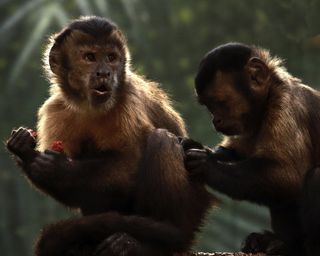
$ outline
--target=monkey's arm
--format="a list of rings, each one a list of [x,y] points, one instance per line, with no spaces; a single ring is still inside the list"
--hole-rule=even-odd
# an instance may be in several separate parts
[[[27,129],[21,128],[13,133],[7,143],[7,147],[11,153],[15,155],[18,164],[21,168],[28,179],[38,188],[53,197],[57,200],[71,207],[76,207],[80,206],[82,198],[86,198],[96,193],[101,195],[102,185],[106,183],[109,188],[117,188],[117,184],[129,184],[123,181],[129,179],[124,172],[119,172],[118,175],[114,175],[115,166],[120,164],[113,154],[93,159],[73,160],[68,159],[64,154],[58,152],[47,150],[43,153],[35,150],[35,140]]]
[[[248,200],[269,205],[268,204],[282,199],[285,200],[295,198],[302,186],[302,182],[300,176],[292,170],[283,168],[276,160],[266,157],[253,157],[235,162],[223,162],[218,160],[213,153],[199,149],[191,149],[186,151],[186,161],[185,159],[186,168],[192,173],[203,175],[207,183],[215,189],[230,196],[230,197],[241,200]]]
[[[151,103],[150,103],[152,107],[150,109],[149,117],[155,127],[156,128],[160,128],[165,129],[174,134],[177,136],[187,136],[187,134],[185,126],[183,121],[181,117],[172,107],[169,102],[169,101],[162,91],[158,91],[159,96],[161,100],[155,101]],[[162,103],[166,102],[166,104]]]
[[[216,159],[223,162],[234,162],[239,161],[243,159],[243,157],[238,154],[235,150],[227,148],[222,146],[218,146],[213,149],[208,148],[210,147],[204,146],[200,143],[192,139],[179,137],[179,142],[182,146],[185,152],[186,151],[190,149],[204,149],[207,153],[211,155]]]

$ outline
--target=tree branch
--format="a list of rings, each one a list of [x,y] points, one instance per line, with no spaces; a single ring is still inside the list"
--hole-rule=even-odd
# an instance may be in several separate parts
[[[238,252],[233,253],[223,252],[210,253],[198,252],[194,252],[192,253],[187,253],[179,255],[180,256],[266,256],[266,254],[261,253],[253,254],[249,253],[249,254]]]

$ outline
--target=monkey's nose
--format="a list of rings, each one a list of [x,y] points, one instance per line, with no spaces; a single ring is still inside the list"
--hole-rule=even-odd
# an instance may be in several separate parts
[[[109,71],[97,71],[96,74],[97,78],[109,78],[111,76],[111,72]]]

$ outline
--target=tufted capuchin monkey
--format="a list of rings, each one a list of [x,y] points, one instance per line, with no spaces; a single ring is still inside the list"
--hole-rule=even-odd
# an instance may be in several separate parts
[[[218,152],[226,151],[230,157],[226,159],[220,159],[216,157],[217,152],[201,146],[192,147],[193,140],[184,140],[186,155],[185,165],[192,175],[200,176],[213,188],[238,200],[247,200],[251,202],[267,206],[270,210],[272,222],[273,233],[267,232],[263,234],[251,234],[247,239],[243,251],[248,252],[256,252],[260,251],[275,255],[320,255],[320,241],[318,233],[320,227],[319,214],[320,210],[319,189],[320,171],[319,167],[320,157],[320,93],[304,84],[298,79],[289,74],[283,66],[281,59],[272,56],[268,51],[258,47],[235,43],[230,43],[220,46],[207,53],[201,62],[195,81],[195,86],[199,103],[205,106],[212,116],[212,121],[216,131],[223,134],[224,138],[218,148]]]
[[[177,136],[186,136],[184,124],[180,116],[172,107],[168,98],[155,82],[149,81],[133,72],[130,66],[130,57],[125,37],[116,25],[107,19],[96,17],[84,17],[73,21],[60,32],[52,36],[44,57],[46,72],[51,83],[50,96],[39,110],[38,118],[37,143],[31,132],[25,128],[14,129],[7,143],[7,149],[14,155],[24,174],[35,187],[67,206],[81,211],[82,217],[59,222],[44,229],[36,246],[36,256],[88,255],[171,255],[176,252],[184,252],[190,249],[195,233],[198,229],[211,202],[211,198],[200,182],[190,182],[183,163],[183,151]],[[60,151],[51,149],[58,141],[60,146]]]

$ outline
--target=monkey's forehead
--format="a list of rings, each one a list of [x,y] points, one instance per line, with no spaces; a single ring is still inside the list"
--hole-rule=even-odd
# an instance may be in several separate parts
[[[241,70],[245,65],[252,54],[252,49],[248,46],[238,43],[229,43],[217,47],[209,51],[204,57],[201,61],[199,67],[195,80],[196,91],[201,91],[212,79],[215,74],[218,70],[228,72]]]
[[[82,31],[88,34],[95,36],[106,34],[111,34],[114,30],[118,30],[118,28],[116,24],[110,20],[102,17],[94,16],[83,16],[78,19],[74,20],[69,24],[68,28],[72,30],[77,30]]]
[[[105,43],[98,44],[95,42],[90,42],[88,43],[81,43],[76,45],[76,48],[80,51],[84,51],[88,50],[95,51],[111,51],[117,50],[117,45],[115,44],[111,44],[107,42]]]
[[[236,74],[227,72],[225,72],[218,70],[206,84],[203,89],[201,93],[202,94],[212,97],[216,97],[221,98],[221,95],[224,95],[232,93],[235,89],[234,90],[236,80],[235,78]]]
[[[96,48],[100,47],[109,48],[121,47],[123,44],[123,39],[119,37],[119,35],[115,33],[94,35],[78,30],[73,30],[70,34],[69,38],[67,40],[68,43],[78,47],[88,47],[92,48],[96,47]]]

